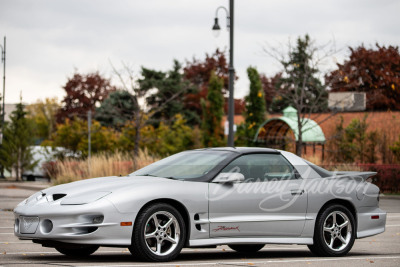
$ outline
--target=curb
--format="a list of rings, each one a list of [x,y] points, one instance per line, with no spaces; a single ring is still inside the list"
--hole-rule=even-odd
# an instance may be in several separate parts
[[[400,195],[380,195],[380,198],[383,199],[393,199],[400,200]]]
[[[32,182],[32,184],[28,184],[31,182],[0,182],[0,188],[13,188],[29,190],[34,191],[39,191],[47,188],[51,186],[51,184],[35,184],[35,182]]]

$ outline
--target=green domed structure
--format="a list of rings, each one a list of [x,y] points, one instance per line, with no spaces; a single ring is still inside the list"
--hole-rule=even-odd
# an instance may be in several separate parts
[[[297,110],[290,106],[283,110],[283,116],[275,118],[271,118],[267,120],[262,124],[260,126],[254,139],[254,142],[269,147],[273,147],[281,149],[285,149],[288,144],[298,141],[299,129],[297,121]],[[303,119],[302,136],[302,140],[305,145],[313,145],[315,151],[315,145],[320,145],[324,146],[326,139],[321,127],[313,120],[306,118]]]

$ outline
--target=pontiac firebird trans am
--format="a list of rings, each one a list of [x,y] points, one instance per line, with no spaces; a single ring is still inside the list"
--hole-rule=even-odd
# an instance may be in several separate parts
[[[176,258],[183,247],[212,247],[225,244],[234,250],[243,253],[255,253],[268,243],[281,244],[303,244],[308,246],[312,253],[321,256],[343,256],[349,252],[356,238],[362,238],[385,232],[386,213],[379,208],[379,188],[367,181],[375,172],[330,172],[288,152],[264,148],[214,148],[181,152],[152,164],[124,177],[110,177],[89,179],[52,187],[36,193],[15,207],[15,235],[21,239],[28,239],[47,247],[53,247],[59,252],[69,256],[86,256],[95,252],[100,246],[127,247],[136,258],[149,261],[167,261]]]

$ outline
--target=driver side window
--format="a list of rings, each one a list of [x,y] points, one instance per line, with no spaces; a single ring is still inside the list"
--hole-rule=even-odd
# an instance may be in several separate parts
[[[238,172],[244,175],[245,179],[244,182],[258,182],[279,180],[296,179],[295,171],[293,167],[282,155],[278,154],[250,154],[241,156],[233,161],[222,170],[222,172],[230,173],[233,172]]]

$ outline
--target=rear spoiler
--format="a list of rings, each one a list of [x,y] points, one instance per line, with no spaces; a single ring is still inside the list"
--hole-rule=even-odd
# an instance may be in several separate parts
[[[338,172],[333,172],[334,176],[333,174],[332,178],[350,178],[348,177],[357,178],[361,178],[365,181],[369,178],[377,174],[377,172],[366,172],[348,171],[340,171]]]

